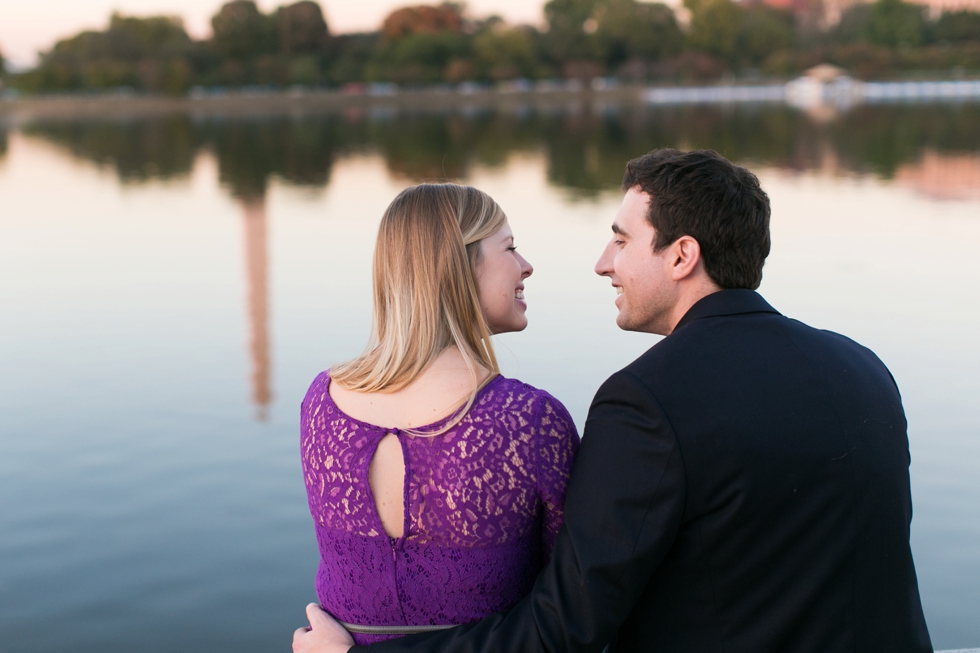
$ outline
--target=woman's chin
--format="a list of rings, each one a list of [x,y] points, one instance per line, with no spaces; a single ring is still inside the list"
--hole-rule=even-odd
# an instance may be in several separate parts
[[[492,335],[500,335],[506,333],[519,332],[525,330],[528,325],[528,319],[521,314],[516,316],[505,324],[496,324],[490,325],[490,331]]]

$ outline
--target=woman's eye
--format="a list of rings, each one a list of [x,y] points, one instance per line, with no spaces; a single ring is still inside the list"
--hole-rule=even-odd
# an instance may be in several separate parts
[[[517,247],[515,246],[511,246],[507,248],[507,251],[516,251]]]

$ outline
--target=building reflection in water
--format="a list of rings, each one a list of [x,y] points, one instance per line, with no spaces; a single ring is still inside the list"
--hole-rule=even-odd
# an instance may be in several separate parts
[[[270,342],[268,321],[269,317],[267,232],[267,220],[266,201],[264,195],[241,199],[244,239],[249,331],[249,351],[251,359],[251,398],[256,407],[258,420],[263,421],[267,419],[269,406],[272,400]]]
[[[970,199],[980,197],[980,156],[941,154],[933,150],[926,150],[918,163],[901,165],[894,176],[896,182],[936,199]]]

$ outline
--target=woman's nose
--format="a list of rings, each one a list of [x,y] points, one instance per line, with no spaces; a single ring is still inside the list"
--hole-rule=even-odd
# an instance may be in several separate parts
[[[521,266],[522,278],[526,278],[533,274],[533,266],[521,255]]]

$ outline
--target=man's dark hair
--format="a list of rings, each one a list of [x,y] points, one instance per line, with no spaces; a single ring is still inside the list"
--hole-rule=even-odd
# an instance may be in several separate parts
[[[745,168],[733,164],[716,152],[710,150],[686,152],[670,149],[658,149],[628,162],[623,181],[623,190],[637,189],[650,197],[650,207],[647,217],[656,232],[654,251],[660,251],[686,234],[698,241],[707,274],[722,289],[744,288],[756,290],[761,282],[764,262],[770,250],[769,218],[770,208],[768,197],[761,187],[758,178]]]

